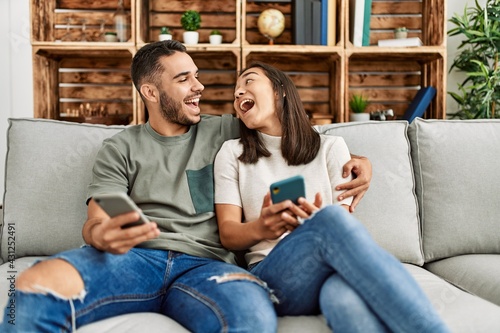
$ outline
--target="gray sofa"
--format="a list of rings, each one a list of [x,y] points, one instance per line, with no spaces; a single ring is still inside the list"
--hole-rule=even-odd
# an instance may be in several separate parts
[[[367,156],[373,164],[373,178],[371,187],[355,214],[367,227],[379,244],[399,258],[423,288],[453,332],[500,332],[500,168],[500,121],[446,121],[417,119],[410,125],[403,121],[332,124],[318,127],[320,132],[343,136],[353,153]],[[11,119],[8,134],[1,245],[0,288],[0,304],[3,308],[7,301],[10,286],[8,276],[17,276],[36,259],[82,245],[81,229],[86,217],[85,192],[94,158],[102,140],[120,131],[124,127],[81,124],[35,119]],[[78,333],[103,332],[186,332],[177,323],[161,315],[149,313],[140,313],[116,317],[79,328]],[[322,316],[279,318],[279,332],[329,332]]]

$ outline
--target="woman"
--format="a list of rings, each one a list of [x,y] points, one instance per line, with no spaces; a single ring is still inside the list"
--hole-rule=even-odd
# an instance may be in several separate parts
[[[234,107],[241,120],[241,139],[226,142],[219,152],[215,162],[215,204],[222,244],[232,250],[247,250],[246,259],[251,272],[268,283],[278,301],[275,307],[279,315],[308,315],[322,313],[334,332],[449,332],[418,285],[398,260],[377,245],[360,222],[348,213],[351,199],[337,200],[339,193],[334,189],[342,179],[342,165],[351,158],[343,138],[321,135],[312,129],[294,84],[282,71],[262,63],[254,63],[240,74],[236,85]],[[303,175],[306,181],[306,198],[299,199],[299,205],[295,205],[289,200],[278,203],[270,201],[269,184],[298,174]],[[305,218],[303,225],[298,224]]]

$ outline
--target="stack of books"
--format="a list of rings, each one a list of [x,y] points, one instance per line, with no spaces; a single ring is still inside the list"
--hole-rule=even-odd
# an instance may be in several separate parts
[[[336,30],[337,16],[336,18],[337,5],[336,0],[293,0],[293,29],[294,43],[297,45],[323,45],[334,46],[336,42]]]

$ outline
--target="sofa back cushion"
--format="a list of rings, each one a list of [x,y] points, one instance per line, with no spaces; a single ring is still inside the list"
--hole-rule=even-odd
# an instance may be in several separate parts
[[[417,187],[416,191],[419,202],[423,233],[423,249],[426,262],[463,254],[500,253],[500,199],[499,195],[500,183],[499,161],[500,155],[500,120],[428,120],[416,119],[409,128]]]
[[[420,265],[424,263],[421,248],[418,209],[414,189],[414,182],[413,171],[410,156],[410,148],[407,133],[408,122],[404,121],[392,121],[382,122],[373,121],[360,123],[353,122],[327,125],[319,127],[319,131],[328,134],[343,136],[352,154],[365,156],[372,162],[373,176],[370,188],[358,206],[354,214],[367,228],[376,241],[384,248],[404,262]]]
[[[8,237],[15,237],[15,256],[20,257],[34,255],[50,255],[66,249],[77,247],[83,244],[81,230],[86,218],[86,189],[91,179],[91,170],[96,154],[104,139],[122,130],[123,126],[106,126],[72,123],[40,119],[9,119],[9,126],[7,136],[7,150],[5,174],[5,187],[3,211],[4,225],[2,233],[1,256],[5,260],[13,249],[8,247]]]

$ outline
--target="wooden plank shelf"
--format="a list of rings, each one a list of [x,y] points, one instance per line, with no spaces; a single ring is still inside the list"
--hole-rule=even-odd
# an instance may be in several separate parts
[[[124,4],[130,23],[128,42],[103,42],[102,33],[114,29],[113,16],[119,1],[69,0],[31,0],[31,36],[34,70],[35,117],[87,122],[118,123],[141,123],[147,121],[146,111],[130,80],[129,68],[133,55],[146,44],[158,40],[159,29],[164,26],[170,27],[174,39],[182,40],[181,14],[188,9],[197,10],[201,13],[200,44],[185,46],[200,70],[200,80],[205,87],[201,104],[203,112],[209,114],[233,113],[233,92],[238,73],[252,61],[261,61],[272,64],[288,73],[296,84],[313,123],[343,122],[349,120],[348,99],[355,93],[362,92],[368,96],[370,103],[369,109],[392,108],[396,114],[395,119],[400,118],[420,87],[432,85],[438,91],[425,116],[429,118],[444,118],[446,107],[446,0],[372,0],[370,23],[370,46],[354,47],[349,40],[349,0],[335,0],[336,12],[335,45],[294,45],[294,0],[288,0],[125,0]],[[285,31],[270,46],[268,39],[259,32],[257,21],[261,12],[269,8],[279,9],[285,15]],[[420,37],[424,47],[377,47],[378,40],[394,38],[394,28],[404,26],[409,29],[409,37]],[[213,29],[221,30],[224,39],[221,45],[209,45],[208,36]],[[81,41],[83,33],[87,41]]]

